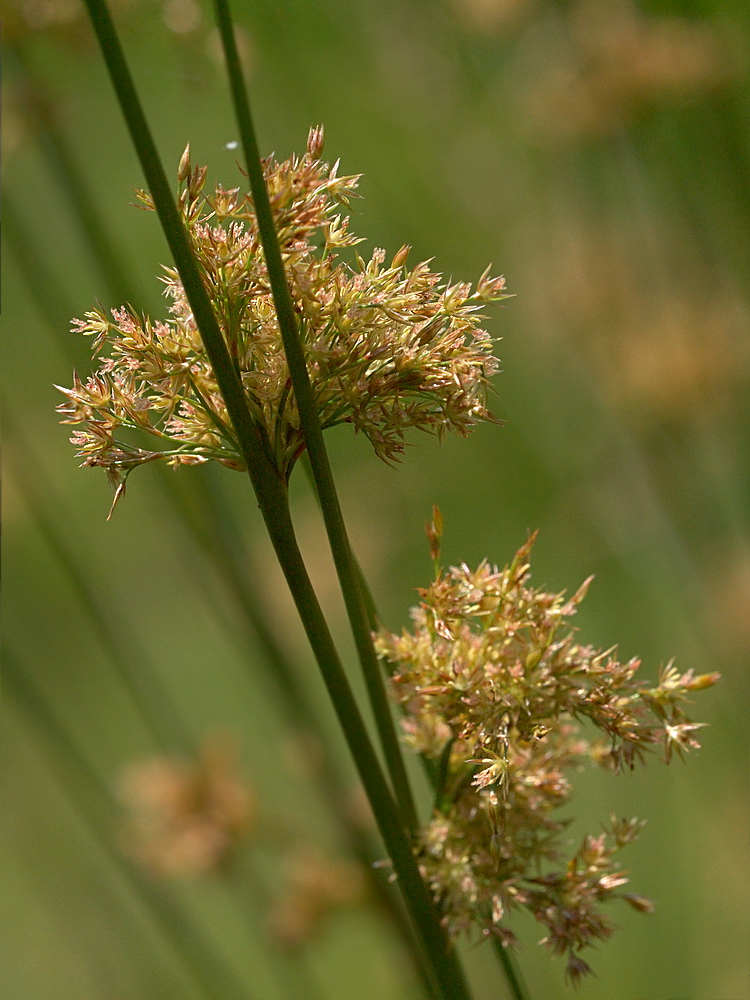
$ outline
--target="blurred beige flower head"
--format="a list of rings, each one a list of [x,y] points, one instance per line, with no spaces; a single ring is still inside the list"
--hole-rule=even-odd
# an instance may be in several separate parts
[[[666,105],[689,97],[709,94],[734,85],[745,73],[745,58],[731,34],[706,19],[683,17],[660,17],[643,13],[632,0],[576,0],[567,8],[568,33],[560,33],[561,49],[551,56],[547,34],[538,48],[539,72],[535,74],[527,109],[529,122],[539,138],[554,142],[589,136],[596,137],[619,133],[648,108]]]
[[[589,968],[578,952],[612,933],[612,925],[600,911],[600,902],[618,896],[643,912],[652,906],[642,897],[621,891],[628,879],[615,860],[616,853],[637,836],[641,822],[614,818],[600,836],[587,836],[570,859],[564,860],[560,835],[570,821],[556,813],[572,795],[567,773],[591,760],[618,771],[644,759],[647,752],[661,746],[666,760],[698,745],[694,732],[701,726],[687,718],[683,706],[688,694],[714,684],[720,675],[679,674],[671,664],[664,668],[655,687],[635,679],[640,661],[618,662],[612,649],[603,652],[578,643],[568,621],[585,595],[589,580],[570,598],[532,588],[528,579],[532,537],[502,571],[484,562],[474,571],[465,565],[440,571],[412,613],[414,628],[399,635],[383,631],[376,637],[378,652],[392,665],[392,691],[405,713],[404,728],[408,745],[432,761],[438,787],[434,817],[422,834],[419,849],[421,867],[444,914],[444,922],[454,935],[477,927],[511,945],[516,941],[504,918],[516,907],[525,907],[546,927],[544,942],[554,953],[568,956],[568,975],[575,983]],[[592,743],[581,735],[578,723],[587,721],[605,738]],[[430,542],[434,554],[441,530],[433,522]]]
[[[128,812],[124,833],[124,843],[128,852],[146,867],[161,875],[195,875],[218,869],[248,834],[254,823],[256,808],[254,797],[245,781],[238,775],[235,748],[225,741],[211,740],[204,743],[196,760],[189,762],[163,757],[156,757],[128,768],[121,781],[121,799]]]
[[[446,283],[423,262],[407,269],[408,247],[402,247],[387,264],[384,251],[376,248],[368,261],[349,249],[362,241],[349,233],[346,211],[359,181],[320,160],[322,129],[312,129],[306,154],[280,162],[265,160],[264,171],[322,428],[347,422],[363,433],[383,460],[393,461],[403,449],[405,432],[413,427],[440,435],[451,429],[465,435],[479,421],[493,419],[485,406],[486,384],[497,368],[489,335],[480,326],[482,305],[505,297],[504,280],[483,274],[474,289],[466,283]],[[84,465],[104,467],[115,486],[137,465],[163,458],[172,465],[202,463],[212,459],[236,470],[245,467],[229,418],[177,272],[165,267],[171,317],[163,322],[138,315],[128,306],[113,311],[111,320],[99,309],[74,322],[74,330],[93,337],[94,354],[107,352],[97,372],[83,382],[76,374],[60,410],[66,423],[85,425],[72,436]],[[204,194],[206,167],[192,167],[187,149],[179,168],[179,207],[229,350],[244,385],[248,406],[278,471],[287,478],[305,445],[272,300],[251,195],[217,186],[212,196]],[[159,450],[145,450],[132,441],[137,432],[159,441]],[[138,194],[145,207],[153,207],[148,193]]]
[[[329,916],[341,909],[361,904],[366,898],[366,882],[362,867],[354,861],[326,856],[311,844],[299,844],[285,859],[281,893],[276,900],[269,914],[269,928],[278,942],[286,949],[297,950],[322,931]]]

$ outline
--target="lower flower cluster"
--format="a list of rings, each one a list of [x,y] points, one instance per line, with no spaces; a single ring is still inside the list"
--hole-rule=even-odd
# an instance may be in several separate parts
[[[630,767],[660,746],[665,760],[698,744],[694,733],[701,725],[688,719],[683,706],[688,693],[711,686],[720,675],[680,673],[669,663],[654,686],[636,678],[640,661],[618,662],[613,650],[601,651],[578,643],[568,621],[587,591],[588,580],[571,599],[532,588],[528,579],[532,537],[503,571],[484,562],[474,571],[464,565],[439,572],[412,613],[414,628],[399,635],[382,630],[376,639],[379,654],[390,664],[392,693],[403,709],[405,741],[426,759],[436,787],[434,818],[422,832],[418,848],[422,871],[452,935],[477,929],[509,946],[518,943],[506,920],[513,909],[525,907],[546,929],[542,940],[555,954],[567,956],[567,974],[574,983],[591,970],[579,952],[611,934],[614,927],[601,910],[601,902],[618,897],[644,913],[653,909],[648,899],[622,890],[628,880],[618,861],[618,851],[636,838],[642,822],[614,818],[599,836],[586,836],[572,857],[566,858],[561,834],[571,822],[559,814],[571,795],[569,772],[590,761],[614,770]],[[434,555],[439,548],[439,527],[429,529]]]

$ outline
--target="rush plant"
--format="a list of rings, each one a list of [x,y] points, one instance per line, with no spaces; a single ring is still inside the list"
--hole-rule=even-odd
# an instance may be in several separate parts
[[[359,180],[323,160],[323,129],[311,129],[305,152],[282,162],[259,154],[226,0],[215,0],[249,183],[206,191],[207,167],[193,165],[188,146],[178,168],[178,198],[174,200],[104,0],[85,0],[148,185],[139,200],[159,217],[174,258],[163,277],[170,304],[166,317],[151,318],[130,307],[90,310],[74,329],[92,338],[98,370],[75,379],[59,409],[84,466],[104,467],[119,500],[134,468],[161,460],[173,466],[216,463],[247,474],[366,793],[415,935],[425,991],[444,1000],[467,1000],[471,995],[454,942],[464,934],[493,940],[511,992],[519,1000],[528,996],[510,954],[517,941],[508,921],[518,907],[528,910],[544,926],[544,942],[554,954],[567,956],[567,975],[575,983],[590,969],[580,952],[613,932],[601,904],[618,897],[641,912],[652,909],[646,898],[623,890],[627,880],[617,853],[637,836],[640,820],[613,817],[604,833],[587,836],[571,854],[562,843],[572,771],[589,761],[614,771],[631,768],[660,746],[666,760],[697,745],[697,724],[684,713],[688,695],[714,684],[719,675],[681,673],[668,664],[655,683],[639,680],[638,664],[580,643],[568,622],[585,594],[586,584],[571,599],[531,587],[528,541],[508,566],[440,567],[442,520],[437,510],[428,529],[436,576],[413,611],[413,630],[396,636],[382,626],[348,541],[323,437],[325,429],[347,423],[368,439],[378,457],[390,463],[400,457],[410,430],[466,434],[480,421],[493,421],[485,396],[497,366],[481,310],[506,296],[504,279],[485,272],[474,285],[446,281],[425,262],[407,266],[409,248],[360,256],[346,214]],[[366,725],[298,547],[289,502],[288,482],[303,454],[308,455],[375,722],[377,746]],[[403,742],[421,757],[435,794],[428,812],[416,803],[401,753]],[[388,698],[400,711],[401,741]]]

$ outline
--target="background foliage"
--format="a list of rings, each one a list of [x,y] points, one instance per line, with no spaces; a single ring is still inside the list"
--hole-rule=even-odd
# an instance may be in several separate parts
[[[392,254],[404,241],[446,275],[474,280],[491,260],[515,295],[489,319],[503,367],[492,409],[508,422],[441,445],[421,436],[395,472],[375,461],[367,444],[340,428],[329,439],[353,540],[388,625],[397,628],[432,571],[423,526],[435,501],[444,511],[446,562],[505,561],[537,526],[534,582],[561,591],[597,574],[578,621],[587,641],[643,657],[649,675],[674,654],[680,670],[723,671],[723,683],[703,698],[704,749],[687,763],[622,776],[580,774],[573,838],[615,812],[649,819],[641,839],[625,856],[634,889],[656,899],[654,916],[617,912],[618,934],[592,961],[598,977],[580,989],[579,997],[734,1000],[747,995],[747,650],[750,631],[748,384],[750,373],[750,144],[747,107],[750,16],[742,4],[717,0],[574,0],[289,1],[236,5],[263,150],[283,156],[303,149],[309,125],[325,122],[327,157],[341,157],[343,171],[364,173],[354,226]],[[139,471],[110,523],[106,477],[78,470],[53,410],[73,365],[88,371],[86,347],[68,333],[69,320],[98,301],[108,308],[125,302],[159,315],[158,265],[168,258],[155,218],[128,207],[142,181],[82,10],[73,2],[31,0],[7,11],[3,285],[5,431],[5,701],[0,932],[7,945],[0,997],[67,1000],[204,995],[190,961],[228,976],[217,996],[395,997],[416,995],[398,941],[346,873],[342,842],[314,785],[315,756],[277,705],[257,639],[248,641],[232,591],[179,515],[176,496],[191,504],[190,480],[201,480],[241,530],[231,541],[258,592],[262,610],[330,729],[335,727],[244,478],[223,470]],[[158,881],[130,865],[124,808],[111,805],[125,769],[167,749],[177,753],[217,732],[235,746],[255,803],[250,831],[223,872]],[[189,0],[121,0],[114,10],[168,170],[173,175],[185,144],[227,187],[240,183],[233,119],[208,6]],[[304,475],[296,474],[293,492],[300,533],[327,610],[349,643],[325,543]],[[291,952],[283,908],[302,871],[331,905]],[[560,995],[562,970],[537,947],[538,928],[519,922],[522,966],[534,997]],[[488,954],[467,951],[478,998],[504,995]],[[143,677],[158,723],[149,724],[123,677]],[[185,950],[186,920],[201,944]],[[165,691],[165,707],[154,701],[153,677]]]

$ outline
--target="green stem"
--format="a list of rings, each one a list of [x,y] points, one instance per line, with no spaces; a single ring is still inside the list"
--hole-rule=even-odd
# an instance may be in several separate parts
[[[147,655],[139,646],[132,629],[124,628],[118,624],[118,618],[87,577],[74,548],[67,544],[49,511],[54,508],[60,517],[61,506],[29,444],[25,441],[6,404],[4,415],[6,427],[16,444],[10,456],[13,477],[38,528],[60,565],[94,629],[115,670],[116,675],[128,694],[157,745],[163,751],[190,751],[192,740],[155,671],[149,668]],[[14,461],[13,452],[24,455],[25,461]]]
[[[506,946],[497,938],[493,936],[492,941],[493,949],[500,964],[504,972],[513,1000],[528,1000],[528,995],[519,970],[517,968],[512,954]]]
[[[380,831],[397,874],[402,892],[423,944],[431,959],[442,997],[468,1000],[469,995],[454,953],[447,940],[418,869],[411,845],[402,825],[400,815],[387,785],[350,688],[296,542],[286,497],[279,497],[275,512],[277,521],[272,541],[325,682],[372,807]]]
[[[169,246],[239,442],[264,520],[372,807],[419,937],[432,963],[436,981],[445,1000],[469,1000],[468,987],[421,876],[397,808],[380,767],[298,549],[289,511],[286,487],[266,453],[262,436],[250,415],[239,378],[229,356],[210,301],[202,281],[130,74],[105,0],[86,0],[86,5]]]
[[[207,1000],[253,1000],[253,994],[245,985],[239,982],[207,942],[204,934],[182,910],[165,885],[159,885],[145,875],[115,848],[110,834],[116,807],[109,790],[87,759],[69,737],[43,695],[27,672],[23,670],[6,642],[4,646],[3,665],[4,682],[10,697],[22,710],[31,722],[40,743],[49,747],[45,757],[65,789],[76,788],[71,797],[78,804],[86,800],[87,808],[80,813],[96,842],[123,879],[134,887],[167,940],[179,955]]]
[[[330,544],[370,701],[396,798],[405,823],[413,833],[418,829],[417,815],[391,710],[372,640],[367,611],[344,522],[321,428],[274,222],[235,39],[227,0],[215,0],[217,19],[223,43],[231,87],[267,270],[287,362]]]
[[[310,729],[322,752],[320,769],[314,770],[318,787],[346,835],[350,850],[363,867],[377,902],[400,934],[417,978],[424,977],[423,958],[403,909],[394,896],[393,890],[372,866],[383,851],[352,821],[347,809],[347,793],[326,740],[326,735],[296,676],[259,607],[258,598],[245,572],[237,545],[239,530],[232,527],[231,511],[224,505],[219,509],[214,495],[195,489],[190,492],[200,496],[207,509],[196,517],[177,487],[176,478],[160,466],[158,480],[192,536],[202,546],[234,596],[249,634],[260,643],[276,684],[276,693],[298,734]],[[130,674],[129,664],[142,662],[133,647],[132,632],[111,631],[110,615],[79,572],[74,549],[64,545],[46,509],[60,507],[59,498],[51,498],[49,482],[40,482],[40,464],[33,459],[24,465],[35,500],[46,497],[44,511],[34,513],[40,528],[88,610],[120,675]],[[56,334],[74,312],[72,301],[67,305],[63,287],[26,235],[25,228],[6,191],[3,203],[3,236],[9,240],[17,267],[34,301],[52,331]],[[140,684],[141,676],[125,681],[138,700],[137,705],[156,742],[170,749],[183,743],[181,724],[164,733],[164,725],[174,712],[145,711],[141,696],[153,695],[152,684]],[[56,335],[55,341],[71,355],[74,338],[60,342]],[[192,480],[194,487],[205,482],[200,475]],[[23,443],[21,451],[28,451],[28,442]],[[129,650],[126,656],[123,638]]]
[[[454,740],[449,740],[438,762],[420,755],[426,777],[434,793],[434,810],[441,809],[445,804],[444,799],[449,773],[450,750]],[[529,1000],[529,995],[516,961],[512,953],[494,936],[492,942],[494,951],[514,1000]],[[364,576],[359,570],[361,585],[367,608],[372,631],[378,628],[381,620],[374,599]],[[303,458],[303,466],[311,477],[313,472]]]
[[[373,866],[374,862],[382,856],[382,847],[373,847],[371,837],[352,819],[347,804],[347,791],[316,712],[261,609],[258,595],[246,571],[241,551],[239,529],[234,525],[232,511],[211,490],[205,476],[213,470],[205,469],[196,480],[198,486],[191,491],[193,498],[200,500],[203,509],[198,513],[189,509],[185,498],[178,494],[174,477],[163,469],[160,481],[193,537],[198,541],[225,582],[238,607],[249,638],[259,643],[264,652],[279,702],[296,734],[304,737],[309,732],[320,755],[320,766],[314,769],[314,778],[322,795],[345,834],[350,851],[362,866],[375,898],[400,934],[415,973],[429,995],[434,995],[424,963],[424,959],[402,906]]]
[[[382,912],[392,922],[403,943],[417,979],[421,978],[429,995],[429,977],[425,977],[424,960],[404,910],[393,890],[373,867],[383,850],[352,820],[348,812],[347,793],[320,724],[316,724],[315,713],[268,624],[238,556],[237,544],[238,532],[230,530],[230,511],[225,507],[218,513],[214,501],[203,494],[209,510],[200,517],[191,517],[186,504],[176,487],[175,478],[161,467],[159,481],[193,537],[199,541],[235,597],[249,633],[263,648],[281,703],[299,734],[309,729],[322,750],[321,766],[315,772],[318,787],[345,833],[351,852],[361,865]],[[178,746],[188,747],[186,736],[170,705],[163,712],[156,706],[166,701],[159,694],[154,705],[152,682],[140,672],[134,677],[129,665],[146,662],[133,646],[132,632],[111,629],[114,620],[80,573],[74,550],[65,545],[46,509],[59,507],[59,497],[50,503],[49,484],[34,486],[34,498],[47,497],[44,511],[35,511],[38,526],[58,558],[89,614],[111,658],[157,744],[171,750]],[[57,333],[76,311],[71,299],[68,304],[64,288],[30,240],[7,191],[3,201],[3,235],[10,243],[15,262],[33,300],[52,331]],[[98,215],[93,226],[83,226],[94,257],[99,252],[95,234],[105,230]],[[65,339],[61,345],[57,335],[54,340],[72,356],[73,338]],[[37,471],[42,467],[32,460],[24,468]],[[92,213],[97,209],[89,198]],[[213,524],[214,532],[205,528]],[[193,483],[204,481],[198,476]]]
[[[352,556],[367,617],[368,627],[371,633],[377,632],[381,627],[382,623],[369,585],[356,555],[352,549]],[[314,474],[308,453],[304,452],[300,458],[300,464],[308,480],[313,496],[322,512],[321,500],[316,487]],[[384,671],[384,665],[381,659],[380,666]]]
[[[134,293],[116,247],[106,231],[74,152],[57,122],[53,100],[33,71],[21,47],[13,44],[8,53],[18,72],[18,85],[24,110],[33,127],[42,151],[68,202],[73,216],[84,234],[94,262],[106,284],[112,300],[117,303],[134,298]]]

